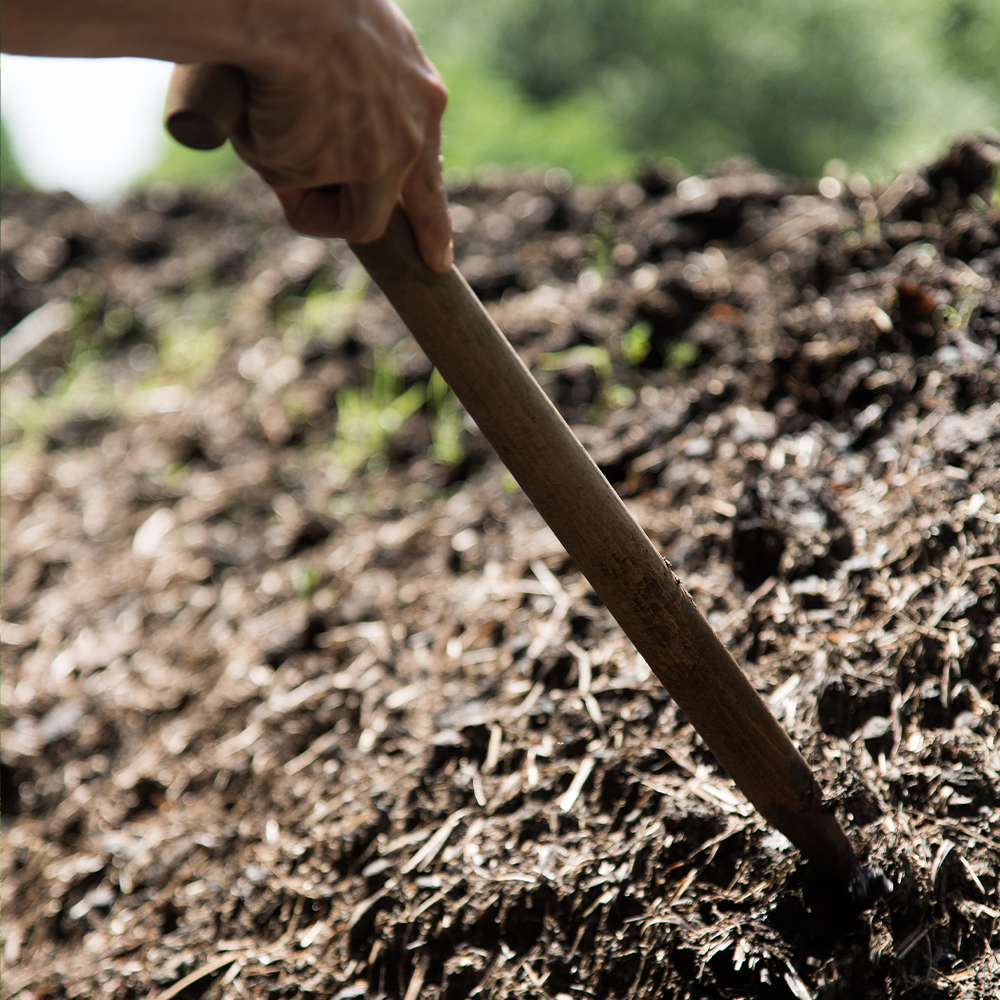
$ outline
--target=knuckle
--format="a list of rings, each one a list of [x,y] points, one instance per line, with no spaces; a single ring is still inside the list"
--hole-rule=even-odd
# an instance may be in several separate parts
[[[389,159],[388,152],[382,144],[362,141],[353,152],[350,172],[353,180],[370,181],[378,179],[387,172],[389,165]]]
[[[448,92],[443,82],[439,79],[432,82],[430,88],[428,98],[428,104],[432,114],[438,119],[444,114],[448,101]]]
[[[423,141],[421,135],[412,127],[406,128],[400,139],[400,149],[402,161],[407,164],[412,163],[421,153],[423,146]]]

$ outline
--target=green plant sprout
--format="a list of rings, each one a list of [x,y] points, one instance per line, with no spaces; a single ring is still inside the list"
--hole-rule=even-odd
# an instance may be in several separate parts
[[[605,409],[619,409],[627,407],[634,401],[635,395],[632,389],[617,382],[614,376],[614,369],[609,351],[604,348],[590,345],[579,345],[564,351],[544,354],[538,358],[538,366],[541,371],[557,372],[563,371],[583,364],[592,368],[600,384],[600,401],[591,410],[590,419],[596,422],[601,418]]]
[[[222,351],[222,341],[215,331],[200,324],[180,321],[161,330],[157,344],[157,352],[160,362],[160,371],[155,381],[164,384],[182,384],[192,388],[197,385],[214,369]]]
[[[368,385],[342,388],[336,395],[337,422],[332,454],[337,463],[349,474],[360,470],[375,471],[386,466],[388,449],[394,436],[408,419],[424,408],[431,437],[430,457],[441,466],[455,467],[466,458],[462,439],[464,424],[461,409],[452,391],[438,371],[434,368],[427,383],[419,382],[407,387],[399,374],[398,348],[374,351],[371,380]]]
[[[587,238],[588,245],[587,256],[584,266],[594,271],[600,276],[602,283],[606,281],[611,269],[612,254],[615,242],[611,234],[612,228],[612,218],[605,212],[599,211],[594,218],[592,227],[593,231]]]
[[[462,443],[464,427],[460,406],[454,394],[439,371],[435,367],[429,380],[427,394],[427,411],[432,441],[431,453],[436,462],[447,467],[459,466],[465,457],[465,449]]]
[[[623,337],[621,347],[622,358],[631,365],[637,367],[645,361],[649,353],[651,346],[652,325],[646,321],[640,321],[631,326]]]
[[[292,585],[296,596],[304,599],[312,596],[319,587],[321,580],[321,575],[318,569],[310,564],[294,571],[292,575]]]
[[[419,411],[426,401],[427,389],[422,382],[406,388],[398,373],[398,364],[394,351],[376,350],[370,386],[341,388],[336,395],[337,422],[332,451],[335,460],[350,473],[366,467],[374,471],[374,466],[383,464],[389,444],[393,436],[407,419]]]
[[[602,382],[613,377],[613,368],[610,354],[605,348],[589,345],[579,345],[563,351],[543,354],[538,358],[538,366],[540,370],[552,372],[561,371],[580,365],[585,365],[594,369],[595,373]]]
[[[19,450],[41,447],[52,429],[71,421],[103,419],[147,409],[158,389],[177,386],[182,390],[195,388],[214,370],[223,349],[222,339],[216,331],[219,316],[229,305],[222,295],[199,293],[161,300],[151,324],[156,331],[155,362],[135,381],[114,377],[112,363],[121,341],[135,331],[138,320],[125,305],[112,305],[103,311],[99,296],[86,289],[73,299],[74,322],[64,339],[62,368],[51,383],[42,390],[31,381],[12,381],[5,385],[0,413],[0,436],[4,463]]]
[[[694,366],[701,356],[701,347],[697,344],[681,339],[676,339],[667,342],[665,349],[665,362],[676,368],[684,368]]]
[[[358,264],[349,269],[340,286],[331,289],[326,275],[322,272],[313,279],[302,298],[295,298],[280,311],[277,323],[285,328],[281,340],[290,349],[301,348],[308,340],[317,339],[333,347],[339,346],[343,341],[369,288],[370,280],[364,269]]]
[[[6,385],[0,408],[0,436],[4,463],[20,449],[32,450],[42,446],[51,429],[74,419],[98,419],[113,415],[120,410],[113,383],[105,372],[102,361],[107,351],[124,332],[123,314],[116,311],[107,325],[101,317],[101,300],[93,290],[85,289],[72,299],[73,323],[64,338],[62,351],[63,365],[57,376],[43,390],[30,379],[16,379]],[[131,311],[122,307],[128,314],[130,328],[132,319]]]

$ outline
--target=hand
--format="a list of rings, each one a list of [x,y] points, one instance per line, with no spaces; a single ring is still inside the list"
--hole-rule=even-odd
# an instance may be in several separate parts
[[[301,0],[270,11],[271,22],[263,25],[268,48],[260,60],[247,60],[248,100],[243,127],[233,141],[237,151],[276,191],[290,224],[298,231],[313,236],[339,236],[355,242],[369,242],[380,236],[396,203],[401,200],[427,265],[444,272],[452,263],[451,234],[440,161],[441,121],[448,94],[436,70],[420,50],[410,25],[390,0],[339,0],[320,3],[326,18],[315,21],[316,0]],[[336,194],[328,188],[340,184]]]
[[[400,200],[412,224],[423,259],[435,270],[447,271],[452,259],[450,227],[440,161],[440,124],[448,95],[439,75],[421,51],[409,23],[390,0],[134,0],[4,0],[3,51],[62,56],[139,56],[185,63],[217,63],[239,66],[249,78],[246,117],[233,143],[241,156],[275,189],[292,227],[305,234],[367,242],[382,234],[394,205]],[[336,195],[328,188],[341,185]]]

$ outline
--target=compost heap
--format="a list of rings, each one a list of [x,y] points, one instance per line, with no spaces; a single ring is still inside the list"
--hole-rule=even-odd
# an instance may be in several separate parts
[[[932,166],[875,188],[857,173],[804,184],[737,161],[686,179],[651,165],[637,181],[598,189],[573,185],[565,173],[460,177],[451,190],[458,265],[803,752],[862,858],[883,869],[896,888],[861,913],[829,893],[783,837],[767,827],[730,782],[342,244],[299,238],[285,227],[270,195],[251,180],[211,195],[160,185],[102,213],[63,195],[8,193],[3,202],[3,327],[29,317],[3,344],[3,997],[362,998],[995,997],[998,983],[998,597],[1000,501],[1000,265],[994,141],[969,138]]]

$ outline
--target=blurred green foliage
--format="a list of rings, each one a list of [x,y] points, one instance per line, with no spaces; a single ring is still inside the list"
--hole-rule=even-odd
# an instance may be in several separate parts
[[[2,120],[0,120],[0,188],[5,190],[12,189],[23,189],[31,186],[26,178],[14,152],[8,131]]]
[[[567,166],[579,179],[595,181],[629,175],[634,165],[634,154],[621,143],[617,128],[589,94],[572,95],[556,103],[540,103],[521,92],[515,82],[484,60],[471,59],[464,51],[446,49],[434,60],[449,88],[449,103],[443,124],[443,151],[447,168],[470,171],[482,165]]]
[[[639,157],[673,157],[693,172],[728,156],[749,156],[768,168],[817,177],[827,159],[838,158],[877,177],[939,156],[951,136],[1000,123],[1000,4],[995,0],[746,0],[482,0],[400,0],[423,45],[449,86],[450,99],[443,126],[445,166],[468,171],[485,164],[563,166],[584,182],[631,174]],[[213,181],[243,168],[231,150],[199,154],[171,144],[153,179]]]
[[[725,157],[747,155],[769,168],[815,177],[832,157],[877,177],[940,155],[951,136],[1000,123],[1000,2],[993,0],[678,0],[399,0],[450,89],[443,147],[447,167],[470,171],[483,164],[563,166],[584,182],[631,174],[640,156],[674,158],[692,172]],[[171,141],[160,164],[145,179],[210,184],[247,169],[229,147],[209,153],[189,151]],[[19,186],[24,180],[5,132],[0,137],[3,186]]]
[[[959,76],[979,83],[995,102],[1000,102],[1000,4],[993,0],[951,0],[942,4],[940,40],[947,66]]]
[[[462,412],[452,391],[435,368],[427,382],[418,381],[408,385],[400,373],[400,358],[397,350],[374,349],[371,360],[371,377],[357,384],[343,387],[336,394],[337,424],[331,453],[343,470],[350,473],[363,469],[374,471],[386,467],[389,447],[394,437],[406,421],[423,410],[426,416],[431,438],[430,457],[442,466],[451,467],[461,464],[465,457]]]
[[[445,121],[445,153],[448,163],[470,166],[452,145],[469,121],[487,135],[496,135],[521,157],[523,138],[509,124],[467,110],[477,102],[475,79],[501,79],[540,109],[588,115],[605,155],[618,161],[625,152],[675,157],[692,171],[729,155],[748,155],[768,167],[816,177],[827,160],[836,157],[877,174],[937,155],[953,133],[1000,124],[1000,6],[995,0],[752,0],[500,0],[472,5],[455,0],[403,0],[431,57],[438,61],[451,88],[452,109]],[[596,173],[570,141],[557,162],[582,175]],[[453,76],[462,65],[465,77]]]
[[[887,66],[883,33],[868,2],[812,3],[790,2],[732,3],[721,0],[676,0],[672,3],[636,2],[625,7],[602,0],[580,0],[588,10],[581,15],[577,0],[537,0],[530,4],[512,4],[497,51],[506,70],[529,93],[542,100],[592,88],[603,94],[630,147],[659,150],[695,167],[734,153],[746,154],[767,166],[801,174],[816,174],[833,154],[852,161],[867,152],[865,145],[885,124],[899,119],[908,88],[898,86],[894,70]],[[575,34],[567,36],[567,24],[578,25]]]
[[[223,182],[236,175],[248,172],[250,168],[240,159],[229,143],[215,150],[206,151],[189,149],[165,134],[164,138],[165,152],[160,161],[147,176],[138,181],[139,186],[157,181],[163,181],[207,187]]]

